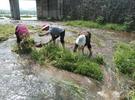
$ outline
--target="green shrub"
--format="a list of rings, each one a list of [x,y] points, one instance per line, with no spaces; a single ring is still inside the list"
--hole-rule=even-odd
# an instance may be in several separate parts
[[[63,21],[70,20],[73,18],[71,16],[64,16],[61,18]]]
[[[76,66],[77,59],[76,61],[76,56],[68,50],[61,50],[64,52],[61,52],[61,56],[60,57],[56,59],[56,63],[53,65],[59,68],[67,70],[72,72],[76,69],[77,65]]]
[[[98,80],[102,80],[103,76],[101,71],[100,68],[100,61],[99,59],[99,63],[97,63],[99,58],[96,59],[92,58],[87,57],[89,56],[84,56],[77,53],[71,53],[70,50],[67,50],[60,47],[56,45],[52,44],[47,44],[49,45],[46,45],[38,51],[35,49],[33,49],[32,56],[33,59],[38,62],[43,62],[47,59],[56,67],[73,72],[74,72],[84,75],[91,77]]]
[[[39,50],[39,51],[35,49],[33,49],[31,53],[31,55],[32,59],[33,59],[40,64],[44,64],[45,60],[45,57],[43,53],[45,53],[41,50]]]
[[[119,43],[116,48],[116,51],[114,55],[114,60],[116,64],[116,65],[121,72],[125,74],[127,74],[131,77],[133,78],[131,79],[135,79],[135,50],[134,46],[133,46],[130,44],[123,43]]]
[[[28,37],[24,39],[23,39],[20,44],[21,48],[21,53],[26,54],[28,54],[32,52],[32,48],[34,44],[34,40],[32,38]]]
[[[103,57],[100,55],[96,55],[96,57],[92,58],[93,61],[99,64],[104,65],[105,63]]]
[[[56,60],[57,58],[61,58],[61,55],[63,51],[61,50],[62,49],[57,46],[53,44],[50,44],[45,46],[40,50],[43,50],[44,54],[45,57],[50,60]]]
[[[118,31],[125,31],[126,29],[125,25],[117,24],[111,24],[113,23],[107,24],[100,24],[100,22],[89,21],[77,20],[75,21],[66,21],[65,24],[66,25],[74,26],[81,27],[96,28],[102,29],[106,29]]]
[[[65,25],[69,25],[74,26],[82,27],[95,28],[101,28],[101,25],[92,21],[85,21],[81,20],[77,20],[75,21],[67,21],[66,20]]]
[[[29,38],[27,38],[22,41],[21,40],[20,47],[22,48],[20,48],[16,45],[14,46],[12,51],[13,51],[19,54],[30,54],[32,52],[32,48],[34,44],[34,40],[33,39],[28,37]]]
[[[100,24],[104,24],[105,22],[104,17],[103,16],[99,16],[98,18],[97,16],[96,22]]]
[[[74,72],[75,68],[76,70],[77,65],[75,63],[66,61],[61,59],[57,60],[57,61],[54,65],[55,67],[66,70],[73,72]]]
[[[124,24],[126,29],[126,31],[128,31],[129,32],[134,30],[135,32],[135,15],[130,15],[126,17],[125,20]]]
[[[94,62],[92,62],[88,60],[85,59],[85,61],[81,61],[77,63],[78,65],[77,69],[74,71],[74,72],[84,75],[91,77],[98,80],[102,80],[103,78],[103,76],[100,69],[98,64]]]
[[[106,25],[102,27],[105,29],[109,29],[117,31],[125,31],[126,29],[124,28],[127,28],[123,25],[118,24],[114,24],[110,23],[111,24],[106,24]]]

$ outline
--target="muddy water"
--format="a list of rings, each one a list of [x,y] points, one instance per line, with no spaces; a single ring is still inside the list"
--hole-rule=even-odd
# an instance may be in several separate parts
[[[113,58],[114,48],[116,44],[116,43],[121,42],[129,42],[135,40],[135,34],[133,33],[118,33],[109,31],[94,29],[87,29],[75,28],[69,27],[69,29],[73,31],[77,30],[81,31],[82,30],[89,30],[92,34],[92,46],[93,56],[97,54],[99,54],[103,56],[105,61],[106,65],[101,67],[102,70],[104,75],[104,84],[101,86],[102,90],[103,91],[96,92],[106,100],[119,100],[121,97],[121,93],[122,93],[126,91],[127,93],[129,84],[127,84],[127,80],[129,79],[123,77],[117,73],[116,72],[115,65],[113,61]],[[86,48],[85,51],[87,52]]]
[[[97,94],[104,98],[104,100],[118,100],[123,96],[122,93],[127,92],[129,87],[128,80],[127,78],[122,76],[118,73],[116,73],[115,65],[113,61],[113,54],[115,50],[114,51],[115,45],[119,42],[125,42],[127,43],[131,41],[135,40],[135,35],[134,33],[118,32],[108,31],[104,30],[92,29],[85,28],[69,27],[64,27],[68,30],[75,31],[73,32],[78,32],[83,30],[87,30],[91,32],[92,34],[92,46],[93,56],[97,54],[99,54],[103,56],[105,61],[106,65],[101,67],[102,70],[104,75],[104,84],[101,86],[102,90],[97,92]],[[89,50],[85,49],[85,53],[89,52],[87,51]]]
[[[9,59],[8,56],[4,58],[9,60],[10,61],[14,58],[15,63],[17,69],[20,73],[20,68],[22,72],[23,70],[23,76],[27,77],[25,80],[17,79],[20,76],[17,76],[16,81],[21,80],[20,84],[18,81],[18,87],[19,87],[16,91],[18,92],[19,88],[25,84],[28,88],[28,90],[24,88],[22,94],[28,94],[23,97],[29,100],[35,98],[35,100],[38,100],[43,98],[47,98],[50,100],[54,100],[52,99],[59,100],[78,100],[82,99],[87,100],[119,100],[120,98],[120,93],[121,93],[126,90],[122,88],[127,86],[125,81],[122,80],[121,76],[117,75],[115,71],[115,67],[112,56],[113,56],[114,51],[114,47],[117,42],[121,42],[121,41],[125,42],[129,42],[135,39],[135,35],[134,34],[122,33],[118,33],[102,30],[93,29],[81,28],[62,26],[60,22],[60,24],[51,22],[31,21],[22,21],[27,24],[32,25],[35,27],[38,25],[42,26],[44,23],[48,23],[53,26],[54,26],[62,27],[69,31],[66,31],[66,41],[69,37],[70,38],[70,42],[74,43],[73,42],[77,36],[75,33],[82,30],[88,30],[93,33],[92,34],[92,47],[93,55],[97,54],[101,54],[104,58],[106,63],[106,66],[102,66],[101,69],[103,70],[104,76],[104,84],[98,84],[91,79],[70,73],[69,72],[61,71],[52,67],[46,68],[47,69],[41,68],[41,67],[34,64],[24,62],[22,65],[22,61],[25,59],[19,58],[19,65],[17,64],[16,63],[18,63],[18,59],[17,55],[12,53],[9,48],[7,49],[13,57],[13,58]],[[48,40],[50,37],[48,38],[46,37],[41,38],[37,36],[37,33],[36,36],[35,40],[38,42],[47,42],[43,40],[46,38],[48,42]],[[17,24],[19,22],[15,21],[9,21],[9,23]],[[1,44],[3,49],[5,49],[3,52],[6,50],[4,45],[2,44],[7,44],[9,43],[5,43]],[[71,44],[67,46],[72,50],[73,46]],[[7,66],[9,66],[4,63],[1,62],[2,65]],[[11,87],[9,83],[8,86],[13,88],[17,86],[15,86]],[[11,92],[15,94],[13,90],[11,88]],[[10,79],[14,79],[14,77],[10,77]],[[18,97],[16,96],[15,98],[19,98],[20,94]],[[10,70],[8,71],[12,72],[14,71]],[[8,87],[5,83],[5,87]],[[31,93],[37,93],[36,95]],[[31,80],[33,80],[32,83],[31,82],[30,84]],[[39,80],[37,81],[35,83],[35,80]],[[75,86],[76,88],[77,86],[77,92],[76,90]],[[70,92],[72,91],[72,88],[74,92]],[[43,92],[46,90],[48,92]],[[85,51],[87,52],[87,48]],[[5,71],[6,73],[6,69],[4,69]],[[18,72],[14,72],[15,74]],[[30,75],[30,79],[28,78]],[[80,91],[82,92],[78,92],[78,90]],[[74,84],[71,83],[73,82]],[[45,86],[43,85],[46,84]],[[49,88],[52,87],[54,88]],[[43,89],[44,91],[41,90]],[[28,91],[27,93],[25,92]],[[58,98],[60,99],[55,99]]]
[[[29,58],[24,56],[20,56],[12,52],[12,47],[15,43],[15,38],[12,38],[0,44],[0,77],[1,75],[0,82],[0,100],[96,100],[101,97],[97,96],[97,91],[101,90],[100,89],[95,83],[96,82],[92,82],[89,78],[77,75],[64,71],[59,70],[52,67],[50,67],[44,68],[36,64],[29,60]]]

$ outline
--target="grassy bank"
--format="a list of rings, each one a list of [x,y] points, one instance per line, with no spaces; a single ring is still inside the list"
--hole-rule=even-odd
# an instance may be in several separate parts
[[[89,58],[86,56],[80,55],[76,53],[71,53],[71,51],[67,50],[63,50],[63,48],[61,48],[58,46],[51,44],[52,45],[47,45],[40,49],[41,50],[33,49],[33,50],[31,54],[32,59],[33,59],[37,62],[41,64],[43,64],[49,61],[50,64],[50,61],[52,65],[58,68],[70,71],[76,73],[84,75],[92,78],[97,80],[101,80],[103,79],[103,75],[100,68],[100,65],[103,64],[103,60],[102,57],[98,57],[98,56],[94,58]]]
[[[4,40],[8,39],[8,37],[14,34],[14,30],[15,30],[14,26],[9,24],[5,24],[7,25],[0,25],[0,41],[4,41]]]
[[[120,72],[124,73],[124,74],[129,76],[131,79],[135,80],[135,44],[134,43],[130,44],[123,43],[119,43],[116,47],[116,50],[114,56],[114,60],[116,64],[116,65]]]
[[[118,31],[126,31],[126,26],[125,25],[115,24],[110,24],[112,23],[106,24],[100,24],[96,22],[91,21],[87,21],[78,20],[74,21],[67,21],[63,23],[66,25],[73,26],[82,27],[93,28],[104,29]]]

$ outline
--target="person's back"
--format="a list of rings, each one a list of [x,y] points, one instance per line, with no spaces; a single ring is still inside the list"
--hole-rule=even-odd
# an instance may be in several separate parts
[[[59,36],[60,34],[60,33],[64,32],[64,29],[56,27],[50,27],[49,31],[51,35],[55,36],[55,35]]]
[[[24,24],[19,24],[16,26],[16,30],[15,30],[17,35],[19,35],[28,34],[29,32],[27,26]]]
[[[86,43],[86,39],[85,35],[81,35],[78,37],[77,38],[75,43],[79,46],[80,46],[80,47],[85,45]]]
[[[89,55],[91,56],[92,55],[91,46],[90,41],[91,43],[91,33],[88,31],[82,31],[84,32],[80,32],[80,33],[76,40],[74,48],[74,52],[76,52],[76,51],[79,46],[82,47],[82,51],[84,54],[84,48],[86,45],[89,51]]]
[[[60,41],[63,47],[66,47],[64,46],[65,42],[64,40],[65,34],[65,30],[61,28],[57,27],[51,27],[48,25],[43,25],[42,30],[43,32],[44,30],[47,31],[46,34],[43,35],[48,35],[49,33],[52,37],[53,38],[49,41],[51,42],[52,40],[55,44],[55,40],[59,37],[60,37]]]
[[[20,44],[23,39],[29,36],[29,31],[26,25],[24,24],[18,24],[15,29],[15,33],[17,40],[18,45],[20,48]]]

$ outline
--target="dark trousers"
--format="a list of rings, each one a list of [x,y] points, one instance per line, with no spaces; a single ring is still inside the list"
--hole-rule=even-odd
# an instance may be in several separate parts
[[[16,33],[17,43],[19,44],[22,40]]]
[[[18,26],[17,28],[16,26],[15,30],[15,34],[17,39],[17,42],[19,45],[22,40],[20,37],[18,32],[17,31]]]
[[[65,29],[64,31],[60,33],[60,34],[56,36],[52,36],[52,39],[55,44],[55,40],[59,37],[60,37],[60,41],[63,46],[64,46],[65,40],[64,42],[65,33]]]

